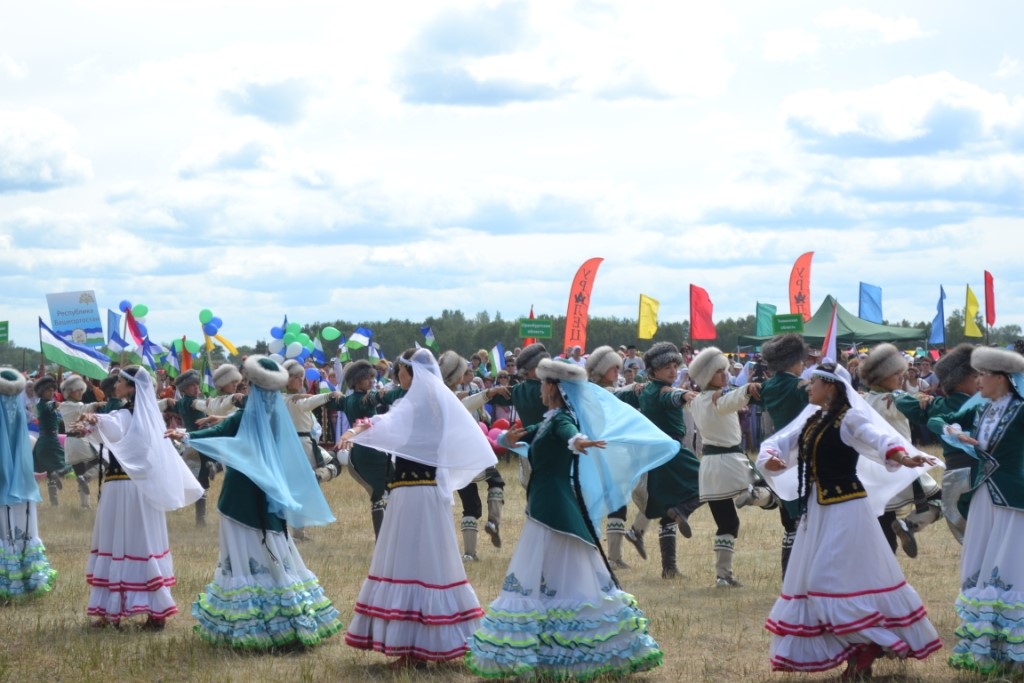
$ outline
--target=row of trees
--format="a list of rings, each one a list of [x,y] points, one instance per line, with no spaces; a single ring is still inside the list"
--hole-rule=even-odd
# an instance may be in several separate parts
[[[415,344],[426,345],[420,327],[430,326],[442,350],[451,348],[466,356],[480,349],[490,349],[499,342],[508,350],[521,345],[518,320],[504,320],[499,313],[492,318],[485,310],[470,318],[460,311],[445,309],[439,317],[430,317],[421,323],[402,320],[369,323],[338,320],[312,324],[302,329],[312,337],[325,327],[331,325],[345,331],[354,330],[358,324],[370,328],[384,355],[390,358]],[[587,330],[587,351],[602,345],[636,344],[642,350],[657,341],[670,341],[677,344],[689,340],[689,321],[661,324],[652,340],[638,340],[636,319],[614,318],[590,318]],[[756,321],[752,314],[743,318],[729,318],[716,323],[717,338],[712,342],[699,342],[694,345],[700,347],[713,344],[727,351],[740,350],[737,345],[739,337],[754,334]],[[38,368],[40,360],[39,351],[9,344],[0,344],[0,365],[9,365],[25,369]],[[1023,337],[1020,325],[1008,325],[990,329],[988,339],[968,339],[975,343],[987,343],[1006,346]],[[950,348],[964,340],[964,310],[958,309],[949,314],[946,330],[946,347]],[[552,320],[552,339],[543,340],[552,352],[558,353],[564,335],[566,319],[561,316]],[[238,345],[241,354],[268,353],[267,340],[261,340],[251,345]],[[903,321],[888,324],[922,330],[922,340],[928,337],[931,323]],[[328,358],[338,354],[338,341],[323,342]],[[215,364],[223,358],[218,346],[212,355]],[[976,319],[979,328],[985,329],[980,314]],[[356,351],[353,356],[364,357],[366,351]]]

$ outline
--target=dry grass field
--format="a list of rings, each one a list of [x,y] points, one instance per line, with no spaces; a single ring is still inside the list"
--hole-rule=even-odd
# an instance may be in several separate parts
[[[120,630],[89,628],[85,612],[88,591],[83,577],[94,513],[80,510],[73,480],[63,490],[59,509],[41,505],[38,524],[51,562],[60,574],[52,595],[0,607],[0,683],[38,681],[195,681],[255,683],[265,681],[474,681],[461,662],[432,666],[425,671],[391,671],[385,656],[350,649],[340,633],[312,650],[279,654],[249,654],[211,647],[194,635],[190,604],[212,576],[217,558],[217,514],[212,504],[208,527],[197,530],[191,508],[167,515],[178,584],[173,591],[180,610],[163,632],[152,633],[128,625]],[[651,621],[650,631],[666,653],[663,667],[634,678],[646,681],[808,681],[835,678],[837,671],[816,675],[771,674],[767,659],[769,636],[761,625],[780,588],[779,545],[781,530],[776,513],[744,508],[735,568],[745,587],[738,589],[713,589],[712,519],[705,506],[693,515],[694,538],[680,541],[680,566],[684,577],[673,581],[661,580],[656,538],[647,539],[652,558],[644,563],[627,545],[624,555],[633,568],[618,575],[624,589],[634,594]],[[315,572],[346,623],[369,562],[373,541],[366,494],[347,474],[324,487],[338,522],[310,532],[311,540],[299,546],[305,562]],[[888,681],[980,681],[985,679],[955,672],[945,666],[956,623],[953,607],[958,581],[959,547],[941,522],[920,535],[921,554],[915,561],[899,555],[908,579],[922,596],[947,648],[923,662],[881,661],[875,666],[876,678]],[[485,607],[497,594],[522,523],[525,495],[510,465],[502,465],[507,481],[504,531],[505,547],[495,550],[481,532],[480,562],[468,566],[469,577]],[[215,501],[222,480],[218,477],[210,494]]]

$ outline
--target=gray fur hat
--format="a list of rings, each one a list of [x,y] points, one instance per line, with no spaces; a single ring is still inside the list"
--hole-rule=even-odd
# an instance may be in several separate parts
[[[66,397],[69,392],[80,390],[84,390],[87,386],[85,381],[81,376],[72,374],[67,377],[60,385],[61,393]]]
[[[994,372],[1012,374],[1024,372],[1024,357],[1013,351],[988,347],[978,347],[973,350],[971,357],[971,364],[977,371]]]
[[[670,342],[657,342],[651,346],[643,356],[643,360],[645,367],[649,370],[656,370],[670,363],[674,362],[679,364],[683,364],[683,357],[676,345]]]
[[[563,360],[554,360],[547,358],[541,360],[537,367],[537,375],[539,379],[544,380],[563,381],[586,382],[587,378],[587,372],[583,367],[577,364]]]
[[[358,360],[349,364],[345,367],[343,375],[344,383],[347,387],[352,388],[359,382],[368,377],[376,378],[376,369],[366,360]]]
[[[541,360],[546,358],[550,358],[550,354],[542,343],[537,342],[529,345],[522,349],[517,359],[517,365],[518,369],[525,372],[537,368]]]
[[[266,391],[279,391],[287,387],[288,373],[275,360],[263,355],[250,355],[243,364],[243,372],[249,383]]]
[[[20,394],[25,389],[26,383],[26,379],[22,373],[9,366],[4,366],[0,368],[0,395],[12,396]]]
[[[175,380],[175,386],[179,389],[183,389],[194,384],[199,384],[200,378],[198,371],[191,369],[180,374]]]
[[[762,358],[772,372],[781,372],[806,359],[808,349],[806,343],[801,335],[796,333],[788,333],[786,334],[778,335],[763,344],[761,351]]]
[[[889,343],[880,343],[871,349],[866,357],[861,360],[858,369],[861,379],[869,386],[873,386],[885,379],[897,373],[905,372],[908,367],[908,363],[903,353],[893,345]]]
[[[971,364],[972,353],[975,348],[972,344],[962,343],[951,350],[941,357],[934,367],[934,371],[938,377],[941,389],[948,395],[954,393],[958,385],[974,373]]]
[[[33,390],[37,397],[41,392],[51,388],[57,388],[57,381],[52,375],[44,375],[36,380],[33,385]]]
[[[466,370],[469,366],[468,361],[453,350],[447,350],[442,353],[438,359],[438,366],[444,383],[447,387],[451,388],[459,384]]]
[[[689,375],[697,385],[703,388],[707,388],[714,374],[720,370],[727,370],[731,364],[727,357],[716,347],[707,347],[698,353],[689,364]]]
[[[287,359],[280,365],[288,372],[289,378],[300,376],[304,376],[305,372],[305,368],[301,363],[294,359]]]
[[[215,386],[219,389],[233,382],[237,382],[241,380],[242,376],[238,369],[232,363],[225,363],[215,369],[213,373],[213,381]]]
[[[585,364],[586,371],[591,380],[595,381],[598,380],[613,367],[622,368],[622,357],[610,346],[601,346],[591,352]]]

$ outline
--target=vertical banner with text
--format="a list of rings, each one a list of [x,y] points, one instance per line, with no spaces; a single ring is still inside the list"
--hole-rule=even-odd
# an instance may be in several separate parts
[[[579,346],[586,352],[586,336],[591,292],[598,267],[604,258],[593,258],[586,261],[578,270],[571,286],[567,309],[563,351],[575,346]]]
[[[801,315],[806,323],[812,316],[810,294],[811,263],[814,252],[807,252],[800,256],[795,263],[791,272],[789,287],[790,313]]]

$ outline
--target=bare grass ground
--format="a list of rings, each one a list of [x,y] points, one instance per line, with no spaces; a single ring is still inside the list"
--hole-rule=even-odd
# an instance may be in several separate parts
[[[83,576],[95,512],[80,510],[73,480],[63,488],[60,508],[40,505],[39,524],[50,561],[60,573],[52,595],[0,607],[0,683],[30,681],[80,681],[84,683],[119,681],[285,682],[290,681],[474,681],[461,662],[431,666],[425,671],[391,671],[386,657],[346,647],[341,633],[310,650],[269,655],[244,653],[209,646],[194,634],[191,602],[211,578],[218,558],[216,497],[222,480],[213,483],[207,528],[196,529],[192,508],[167,515],[178,585],[173,591],[180,611],[159,634],[128,626],[118,629],[91,629],[85,613],[88,589]],[[634,678],[647,681],[805,681],[834,679],[838,671],[815,675],[772,674],[767,660],[769,637],[762,624],[780,588],[779,549],[781,530],[777,513],[744,508],[734,569],[745,585],[742,589],[713,589],[712,517],[705,506],[693,515],[694,538],[679,539],[681,580],[661,580],[655,528],[647,536],[650,559],[645,562],[627,545],[623,554],[633,568],[618,575],[624,589],[634,594],[651,621],[650,631],[666,653],[663,667]],[[300,552],[348,624],[354,600],[369,564],[373,541],[367,495],[347,474],[324,487],[338,522],[310,531],[311,541],[300,544]],[[984,678],[958,673],[946,667],[956,621],[953,605],[957,592],[960,549],[941,521],[920,535],[920,556],[913,561],[899,554],[907,579],[920,593],[947,648],[923,662],[882,661],[876,667],[876,678],[888,681],[980,681]],[[494,549],[481,532],[479,561],[468,566],[469,577],[484,606],[496,597],[523,521],[525,496],[511,465],[502,464],[507,485],[502,549]]]

